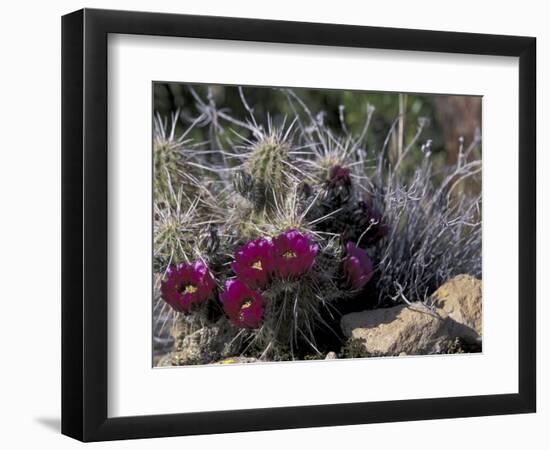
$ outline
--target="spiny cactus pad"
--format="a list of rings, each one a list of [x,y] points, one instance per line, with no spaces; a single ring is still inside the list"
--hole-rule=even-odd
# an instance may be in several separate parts
[[[250,197],[257,211],[265,208],[269,210],[273,209],[278,202],[283,199],[292,184],[293,167],[290,155],[290,147],[287,143],[279,141],[273,136],[269,136],[255,145],[250,155],[246,165],[246,172],[251,178],[252,188]]]

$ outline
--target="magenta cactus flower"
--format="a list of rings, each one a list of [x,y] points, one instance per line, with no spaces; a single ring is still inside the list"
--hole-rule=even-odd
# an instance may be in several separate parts
[[[349,187],[351,184],[351,179],[350,172],[349,168],[344,167],[340,165],[335,165],[330,168],[328,184],[332,187]]]
[[[231,265],[232,269],[239,279],[245,283],[249,288],[254,289],[260,288],[265,286],[269,280],[272,263],[272,244],[268,239],[262,238],[247,242],[235,252],[235,260]]]
[[[318,246],[312,243],[309,237],[293,229],[286,231],[273,239],[273,264],[275,272],[279,277],[284,278],[296,277],[304,274],[313,266],[318,250]]]
[[[344,270],[348,282],[353,289],[359,290],[363,288],[373,276],[373,265],[368,253],[364,250],[358,247],[351,241],[346,244],[347,257],[344,260]]]
[[[191,264],[180,263],[176,266],[172,265],[168,268],[164,279],[161,283],[161,296],[171,307],[177,311],[186,313],[190,312],[192,308],[206,301],[213,293],[215,286],[215,282],[208,268],[204,262],[197,261]]]
[[[251,289],[239,279],[226,280],[224,292],[220,296],[224,311],[235,326],[242,328],[258,328],[263,318],[264,309],[263,306],[263,300],[260,294],[256,291]]]

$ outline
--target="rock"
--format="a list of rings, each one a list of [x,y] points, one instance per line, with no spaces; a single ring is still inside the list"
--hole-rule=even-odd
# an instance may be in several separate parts
[[[325,360],[331,360],[338,359],[337,354],[335,352],[331,351],[332,352],[328,352],[325,358]]]
[[[420,301],[409,306],[405,305],[353,313],[343,316],[341,320],[341,327],[346,336],[355,340],[361,341],[367,354],[371,356],[383,356],[398,355],[405,353],[410,355],[421,354],[433,354],[441,352],[449,338],[449,324],[446,318],[439,315],[428,308]]]
[[[464,330],[462,337],[469,341],[474,341],[479,339],[482,335],[482,282],[474,277],[467,275],[458,275],[441,286],[432,296],[432,301],[434,306],[442,311],[454,320],[468,328]]]
[[[235,344],[234,339],[238,331],[225,321],[221,321],[214,325],[201,328],[189,334],[184,330],[175,336],[175,349],[171,354],[172,365],[207,364],[228,356],[235,351]]]
[[[447,353],[456,353],[464,351],[479,351],[481,340],[481,281],[467,275],[459,275],[441,286],[432,296],[433,307],[429,308],[422,302],[417,302],[410,305],[402,305],[348,314],[342,317],[341,326],[343,333],[353,342],[359,342],[366,354],[370,356],[409,355]]]

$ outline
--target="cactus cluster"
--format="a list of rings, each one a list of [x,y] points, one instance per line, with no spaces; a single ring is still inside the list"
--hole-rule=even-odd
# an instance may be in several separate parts
[[[337,135],[316,118],[292,91],[285,91],[296,117],[288,127],[283,119],[278,126],[268,117],[265,126],[260,124],[240,91],[249,119],[236,119],[212,103],[203,102],[196,93],[198,116],[186,129],[175,115],[171,124],[157,117],[154,139],[154,227],[155,317],[168,325],[185,321],[191,330],[227,323],[237,330],[239,355],[267,360],[300,359],[322,354],[327,333],[340,340],[339,320],[341,304],[364,301],[362,308],[400,301],[453,274],[454,266],[479,276],[481,227],[477,225],[480,199],[450,195],[458,176],[463,179],[476,171],[464,164],[448,175],[455,181],[433,182],[428,154],[412,179],[404,179],[399,164],[389,165],[384,148],[367,158],[366,137],[373,110],[367,106],[366,126],[359,136],[353,137],[347,132]],[[212,140],[196,144],[187,137],[196,125],[208,127]],[[441,253],[445,240],[454,244],[455,264]],[[235,127],[234,138],[228,138],[228,128]],[[228,122],[220,126],[220,116]]]

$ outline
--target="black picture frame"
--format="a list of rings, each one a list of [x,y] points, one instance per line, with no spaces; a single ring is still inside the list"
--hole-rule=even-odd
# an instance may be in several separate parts
[[[62,17],[62,433],[83,441],[91,441],[341,425],[535,412],[536,404],[536,148],[536,38],[494,35],[248,19],[83,9]],[[322,405],[111,418],[107,416],[108,383],[107,376],[107,236],[107,38],[109,33],[185,37],[249,41],[490,55],[519,57],[519,256],[519,385],[518,393],[461,397]]]

